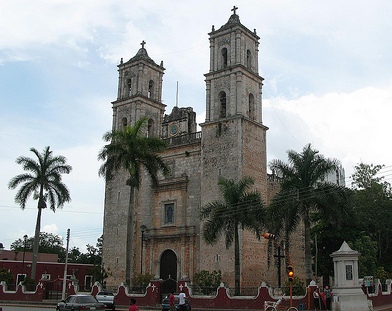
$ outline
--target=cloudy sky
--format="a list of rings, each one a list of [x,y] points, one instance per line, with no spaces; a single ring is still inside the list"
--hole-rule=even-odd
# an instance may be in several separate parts
[[[0,123],[1,139],[0,160],[0,240],[8,250],[11,243],[25,234],[33,236],[36,217],[36,201],[30,201],[24,212],[14,202],[15,190],[9,190],[7,184],[12,177],[23,172],[14,160],[19,156],[34,156],[29,150],[32,146],[41,151],[49,145],[56,155],[64,155],[74,171],[63,179],[71,191],[72,202],[55,213],[45,209],[42,219],[42,230],[65,237],[67,228],[71,230],[70,246],[85,250],[85,244],[95,244],[102,231],[104,183],[97,173],[99,165],[97,154],[103,144],[102,134],[111,128],[111,103],[117,96],[117,65],[122,57],[126,61],[136,54],[143,39],[150,57],[158,63],[162,60],[166,69],[164,80],[163,99],[169,113],[176,102],[176,83],[179,82],[179,106],[194,108],[201,124],[205,110],[205,84],[203,75],[209,71],[209,47],[208,34],[214,24],[217,29],[228,21],[233,5],[239,6],[237,12],[242,23],[261,37],[259,59],[260,73],[265,79],[263,90],[263,123],[270,128],[267,134],[268,161],[277,158],[287,160],[286,151],[292,149],[299,152],[309,142],[325,156],[339,159],[344,166],[348,186],[354,165],[360,162],[386,165],[383,173],[391,182],[392,150],[390,139],[392,108],[392,1],[375,0],[369,1],[251,0],[232,2],[221,0],[102,1],[98,0],[17,0],[0,2]]]

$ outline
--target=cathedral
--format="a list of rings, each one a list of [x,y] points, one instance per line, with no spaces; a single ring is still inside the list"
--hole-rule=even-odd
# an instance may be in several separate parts
[[[159,185],[153,187],[146,172],[143,176],[141,184],[134,197],[134,204],[130,204],[130,187],[126,185],[127,172],[117,174],[113,180],[107,182],[105,191],[103,262],[108,275],[107,286],[117,286],[123,282],[131,282],[136,275],[147,273],[163,280],[171,279],[176,280],[184,279],[192,281],[195,273],[204,270],[221,270],[224,283],[234,288],[234,246],[226,250],[224,238],[212,246],[205,243],[202,236],[203,224],[200,215],[201,208],[211,202],[222,198],[217,182],[219,177],[236,180],[249,176],[255,180],[254,187],[260,192],[265,203],[269,202],[277,186],[267,173],[266,136],[268,128],[262,121],[262,95],[263,79],[259,74],[258,54],[260,37],[241,23],[235,6],[227,23],[217,29],[213,26],[209,33],[210,55],[209,71],[205,74],[206,90],[206,117],[198,132],[195,113],[191,107],[175,107],[166,115],[162,94],[164,69],[163,62],[157,63],[148,56],[144,40],[137,54],[125,62],[121,60],[118,69],[119,74],[117,99],[112,102],[113,116],[112,128],[117,130],[133,124],[142,117],[148,117],[148,135],[158,136],[167,142],[168,147],[161,155],[170,168],[169,176],[160,176]],[[267,240],[260,240],[250,231],[240,229],[241,288],[260,286],[263,281],[276,285],[277,273],[273,245]],[[304,257],[300,234],[298,243],[291,256],[302,262]]]

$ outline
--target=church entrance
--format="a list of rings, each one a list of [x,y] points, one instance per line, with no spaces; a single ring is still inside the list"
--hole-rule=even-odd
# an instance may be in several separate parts
[[[162,253],[160,264],[160,277],[163,281],[161,291],[162,294],[166,294],[177,290],[177,257],[175,253],[171,250],[167,250]]]

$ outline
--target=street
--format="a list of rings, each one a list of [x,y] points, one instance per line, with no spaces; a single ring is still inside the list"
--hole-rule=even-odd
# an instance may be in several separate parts
[[[55,306],[51,306],[27,305],[23,305],[17,306],[9,304],[8,305],[4,304],[0,304],[0,307],[2,307],[2,311],[28,311],[26,310],[42,311],[55,310]]]

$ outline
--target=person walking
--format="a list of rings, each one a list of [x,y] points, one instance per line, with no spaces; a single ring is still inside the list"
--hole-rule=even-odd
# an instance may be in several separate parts
[[[320,307],[320,296],[317,288],[315,290],[314,288],[313,294],[314,309],[315,308],[314,310],[321,310]]]
[[[129,311],[139,311],[138,307],[136,305],[136,300],[132,298],[130,301],[130,304]]]
[[[186,299],[185,301],[186,296],[184,292],[183,293],[182,289],[179,295],[179,310],[182,311],[186,311]]]
[[[175,300],[174,291],[172,291],[169,296],[169,299],[170,311],[176,311]]]
[[[331,290],[327,285],[324,290],[324,292],[326,300],[326,306],[327,310],[331,310],[331,300],[332,294]]]

